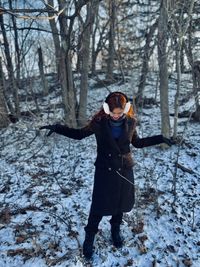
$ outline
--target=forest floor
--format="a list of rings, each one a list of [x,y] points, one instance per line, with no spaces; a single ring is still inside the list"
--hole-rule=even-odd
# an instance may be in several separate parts
[[[40,126],[61,121],[63,112],[60,105],[59,91],[49,76],[49,83],[52,89],[49,96],[37,99],[40,113],[25,117],[16,123],[11,123],[9,127],[0,131],[0,259],[0,267],[43,267],[50,266],[69,267],[100,266],[109,267],[114,266],[155,267],[182,267],[186,266],[199,267],[200,263],[200,140],[200,124],[186,117],[179,119],[178,134],[182,142],[166,149],[158,146],[141,149],[132,148],[135,164],[134,170],[136,193],[136,203],[134,208],[131,212],[124,214],[122,226],[122,234],[125,240],[124,248],[117,249],[111,244],[109,217],[104,217],[100,224],[95,243],[95,251],[92,261],[86,262],[82,256],[82,246],[84,238],[84,228],[86,224],[90,206],[92,193],[96,145],[94,135],[79,141],[54,134],[47,138],[45,131],[39,131]],[[138,134],[143,137],[160,134],[160,120],[159,95],[157,93],[157,103],[144,106],[142,111],[138,115]],[[108,88],[112,91],[122,91],[132,98],[134,81],[123,84],[110,85],[106,88],[96,88],[91,80],[88,101],[88,116],[97,111],[101,106],[108,93]],[[192,86],[189,75],[185,75],[181,86],[180,111],[188,110],[192,112],[194,108],[194,101],[191,96],[191,90]],[[156,77],[152,75],[145,90],[145,97],[155,97]],[[176,88],[176,81],[174,77],[170,82],[170,113],[173,113],[173,105]],[[22,109],[26,111],[34,109],[34,101],[25,99]],[[170,122],[173,126],[173,115]]]

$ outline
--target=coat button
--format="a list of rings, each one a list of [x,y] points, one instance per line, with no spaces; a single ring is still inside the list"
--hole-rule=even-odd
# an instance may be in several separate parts
[[[119,157],[121,157],[121,154],[118,154]]]
[[[121,171],[121,168],[119,168],[118,171]]]
[[[108,156],[111,157],[111,154],[109,152]]]
[[[112,170],[110,166],[108,169],[110,172]]]

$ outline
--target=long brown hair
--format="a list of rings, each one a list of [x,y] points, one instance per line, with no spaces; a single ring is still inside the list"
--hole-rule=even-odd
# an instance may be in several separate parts
[[[106,100],[105,100],[108,105],[111,112],[116,108],[119,108],[124,109],[126,104],[128,101],[128,97],[122,93],[120,92],[113,92],[107,96]],[[92,117],[92,121],[95,120],[100,120],[103,118],[109,118],[109,115],[105,113],[105,112],[102,106],[99,112],[98,112]],[[135,113],[133,109],[133,108],[132,104],[129,110],[127,114],[126,112],[126,117],[130,118],[134,118],[135,120]]]

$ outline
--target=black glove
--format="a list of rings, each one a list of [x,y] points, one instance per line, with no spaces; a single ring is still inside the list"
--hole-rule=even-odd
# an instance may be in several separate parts
[[[45,125],[47,126],[43,126],[39,128],[41,130],[45,129],[49,130],[48,134],[46,135],[49,136],[54,132],[56,131],[57,127],[57,125]]]
[[[171,136],[171,138],[167,138],[163,136],[162,138],[164,143],[165,143],[169,146],[171,146],[175,144],[175,142]]]

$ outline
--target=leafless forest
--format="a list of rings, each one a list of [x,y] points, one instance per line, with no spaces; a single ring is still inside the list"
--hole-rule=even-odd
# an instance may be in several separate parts
[[[115,90],[125,92],[133,103],[138,119],[139,135],[149,136],[160,132],[167,137],[174,137],[175,145],[170,148],[162,147],[154,147],[147,150],[133,151],[136,162],[134,169],[136,186],[136,204],[133,212],[124,216],[123,227],[127,247],[120,252],[114,250],[109,244],[107,225],[103,223],[97,242],[101,252],[97,251],[94,266],[175,267],[200,266],[199,199],[200,189],[199,185],[200,125],[200,1],[196,0],[59,0],[0,0],[0,166],[0,266],[41,266],[69,266],[78,267],[87,266],[80,256],[83,238],[83,231],[89,207],[92,184],[95,143],[92,136],[80,143],[60,136],[47,137],[38,130],[40,126],[57,122],[76,128],[82,127],[100,107],[108,93]]]

